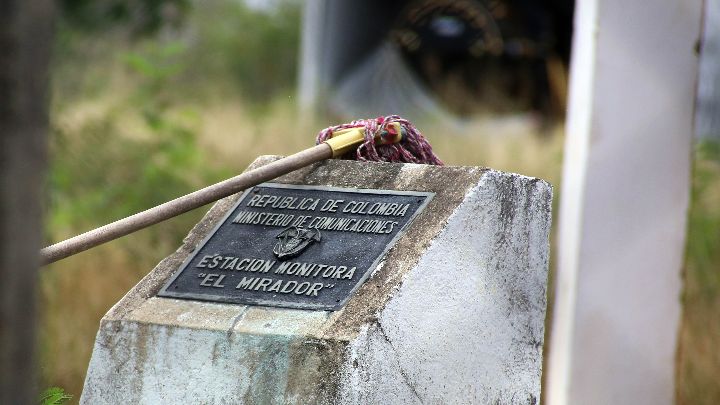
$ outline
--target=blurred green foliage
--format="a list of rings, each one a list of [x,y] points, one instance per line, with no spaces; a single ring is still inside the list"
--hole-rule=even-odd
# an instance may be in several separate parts
[[[690,210],[688,232],[687,251],[688,265],[696,275],[699,292],[704,299],[716,299],[720,290],[720,269],[718,265],[720,261],[720,142],[707,140],[698,144],[696,148],[695,165],[692,192],[692,206]]]
[[[717,381],[720,374],[720,353],[717,349],[720,342],[720,319],[717,315],[720,311],[720,143],[707,140],[700,143],[696,146],[692,184],[691,205],[689,210],[683,297],[683,314],[678,353],[678,371],[677,404],[717,404],[720,400],[720,386]]]
[[[61,405],[73,398],[72,395],[66,394],[63,388],[55,387],[50,387],[41,394],[39,403],[42,405]]]
[[[208,0],[203,2],[142,0],[128,2],[64,0],[53,74],[53,116],[69,115],[66,110],[90,101],[93,108],[102,108],[101,112],[84,118],[74,125],[61,125],[58,119],[52,120],[49,225],[49,239],[56,239],[146,209],[221,178],[228,170],[219,169],[197,144],[197,133],[203,121],[201,114],[203,100],[231,94],[250,100],[250,108],[259,111],[274,99],[294,91],[296,77],[301,3],[292,0],[280,1],[266,9],[253,9],[241,1]],[[173,26],[171,34],[158,31],[167,7],[182,9],[184,26]],[[188,225],[184,223],[176,238],[185,232]],[[111,19],[111,27],[101,26],[106,19]],[[143,38],[124,34],[143,32]],[[139,19],[133,17],[137,13],[146,15]],[[125,8],[135,11],[116,11]]]
[[[266,104],[277,96],[294,93],[298,67],[300,20],[301,7],[298,1],[287,1],[276,2],[276,7],[263,11],[253,10],[241,1],[225,1],[211,0],[203,3],[203,8],[191,16],[190,23],[194,28],[191,53],[195,56],[189,71],[194,78],[230,78],[232,82],[230,87],[211,83],[203,88],[223,95],[225,89],[239,89],[242,96],[252,104]]]
[[[56,47],[56,70],[69,66],[74,70],[60,75],[73,82],[74,86],[62,94],[72,96],[80,86],[89,91],[91,82],[77,71],[78,66],[84,62],[107,66],[119,51],[141,47],[162,52],[173,52],[186,63],[179,78],[183,83],[173,90],[180,95],[191,95],[196,99],[239,93],[255,106],[263,107],[279,96],[285,97],[294,93],[297,80],[299,53],[301,6],[301,0],[276,0],[261,8],[250,7],[243,1],[206,0],[202,1],[180,0],[134,0],[129,2],[109,0],[61,0],[63,12],[58,31]],[[165,74],[161,65],[147,63],[128,54],[126,62],[146,75]],[[105,82],[96,78],[93,90],[102,92]],[[115,13],[115,8],[132,10]],[[151,52],[145,52],[146,57],[153,59]]]
[[[54,157],[50,172],[50,229],[77,231],[134,213],[169,200],[220,178],[223,172],[207,164],[208,158],[197,146],[196,129],[199,124],[199,114],[190,107],[178,107],[170,89],[184,69],[184,44],[170,43],[166,45],[151,44],[144,46],[141,50],[123,53],[121,59],[130,72],[131,88],[126,92],[120,92],[102,114],[86,120],[70,130],[53,124],[52,151]],[[131,135],[122,125],[132,118],[138,118]],[[177,230],[179,236],[185,230]]]
[[[175,26],[179,25],[191,7],[191,0],[58,0],[63,20],[70,24],[76,29],[89,32],[104,31],[118,27],[127,30],[135,36],[149,35],[154,33],[164,26],[170,25]]]

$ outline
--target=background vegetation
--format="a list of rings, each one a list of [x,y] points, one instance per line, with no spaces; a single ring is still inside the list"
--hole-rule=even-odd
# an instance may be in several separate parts
[[[62,0],[63,18],[59,25],[53,72],[51,167],[48,180],[47,242],[54,242],[165,201],[243,170],[256,157],[263,154],[288,154],[311,145],[318,130],[335,123],[321,117],[313,121],[298,115],[294,101],[298,61],[300,3],[292,0],[276,1],[277,7],[251,8],[240,1],[114,1]],[[61,386],[78,400],[99,320],[110,307],[162,259],[178,247],[183,237],[206,211],[200,209],[45,268],[41,277],[42,298],[41,363],[43,386]],[[684,403],[720,403],[720,322],[716,314],[720,313],[720,147],[709,144],[700,147],[696,162],[687,254],[685,310],[678,363],[679,399]],[[428,122],[421,127],[439,156],[450,165],[482,165],[544,178],[555,185],[555,202],[559,200],[563,134],[560,126],[539,137],[529,120],[476,120],[451,128]]]
[[[686,251],[686,265],[684,273],[683,314],[678,355],[677,376],[678,403],[683,404],[720,404],[720,226],[720,143],[707,141],[697,145],[694,166],[691,207],[689,215],[688,236]]]

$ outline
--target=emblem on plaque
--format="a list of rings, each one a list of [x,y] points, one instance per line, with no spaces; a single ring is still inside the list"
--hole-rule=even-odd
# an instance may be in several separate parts
[[[273,249],[273,253],[281,260],[297,256],[315,242],[320,242],[321,235],[318,229],[307,229],[299,228],[295,226],[292,226],[285,229],[276,236],[278,240]]]

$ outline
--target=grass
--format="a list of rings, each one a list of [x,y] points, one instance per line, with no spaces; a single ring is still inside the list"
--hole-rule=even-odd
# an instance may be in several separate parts
[[[677,403],[682,404],[715,404],[720,403],[720,310],[720,143],[704,143],[697,146],[694,168],[691,208],[689,218],[686,255],[686,265],[684,273],[683,314],[678,353],[677,376]]]

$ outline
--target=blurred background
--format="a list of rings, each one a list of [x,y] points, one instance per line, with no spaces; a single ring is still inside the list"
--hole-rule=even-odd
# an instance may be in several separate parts
[[[45,243],[49,244],[128,215],[238,173],[260,154],[289,154],[312,145],[316,133],[325,127],[357,119],[397,112],[417,124],[445,164],[484,166],[546,179],[555,186],[555,202],[559,201],[564,117],[573,12],[573,0],[364,1],[234,0],[60,0],[51,71],[50,167],[47,178]],[[40,360],[43,387],[60,386],[78,400],[100,319],[109,308],[162,259],[178,247],[182,239],[206,210],[198,210],[44,268],[40,276],[41,297]],[[719,94],[720,13],[709,9],[699,99],[698,131],[684,275],[684,308],[676,377],[679,403],[720,404],[720,205]]]

